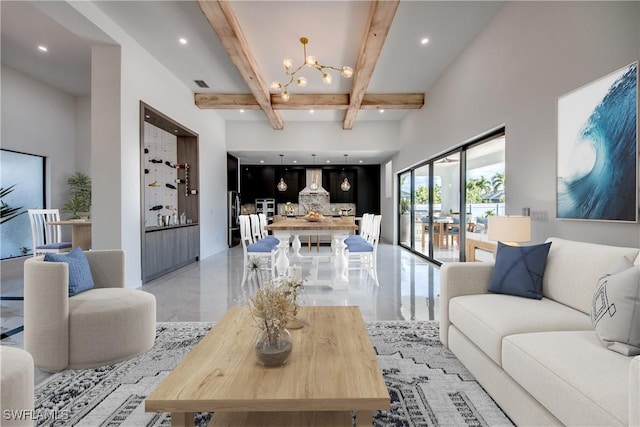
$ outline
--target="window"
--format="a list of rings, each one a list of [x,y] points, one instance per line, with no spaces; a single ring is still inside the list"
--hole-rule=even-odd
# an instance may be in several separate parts
[[[0,180],[0,187],[6,189],[13,186],[13,190],[1,200],[8,206],[14,208],[22,207],[24,213],[0,225],[0,239],[2,243],[0,247],[1,258],[6,259],[32,254],[32,240],[30,224],[26,210],[44,208],[44,189],[45,157],[1,149],[0,154],[0,163],[1,167]]]

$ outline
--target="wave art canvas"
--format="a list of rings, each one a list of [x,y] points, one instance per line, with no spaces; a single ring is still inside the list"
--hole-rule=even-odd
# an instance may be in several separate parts
[[[638,210],[638,186],[637,165],[638,159],[637,136],[637,90],[638,74],[636,62],[595,81],[558,99],[558,153],[557,186],[557,217],[563,219],[573,219],[636,222]]]

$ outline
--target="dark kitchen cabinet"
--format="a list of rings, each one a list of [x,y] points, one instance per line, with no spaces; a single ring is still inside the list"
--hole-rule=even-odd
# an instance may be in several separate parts
[[[356,203],[356,194],[358,190],[357,181],[357,172],[350,169],[331,170],[323,171],[323,185],[330,194],[330,203]],[[349,191],[343,191],[340,186],[346,177],[349,181],[351,188]]]
[[[291,165],[280,167],[280,165],[250,165],[241,167],[240,180],[241,203],[255,203],[255,199],[266,198],[275,198],[277,203],[298,203],[299,192],[303,190],[306,185],[306,168],[322,169],[322,185],[330,194],[330,202],[335,203],[356,203],[356,216],[366,213],[380,213],[380,165],[349,165],[345,166]],[[339,188],[345,176],[349,179],[351,186],[350,191],[344,192]],[[288,187],[285,192],[278,191],[276,187],[282,175]]]

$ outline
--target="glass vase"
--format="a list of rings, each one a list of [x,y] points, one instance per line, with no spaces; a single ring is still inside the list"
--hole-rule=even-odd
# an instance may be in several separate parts
[[[258,358],[263,365],[269,367],[274,367],[283,365],[287,360],[292,350],[292,340],[289,331],[285,328],[270,331],[266,329],[259,331],[255,346],[255,351]]]

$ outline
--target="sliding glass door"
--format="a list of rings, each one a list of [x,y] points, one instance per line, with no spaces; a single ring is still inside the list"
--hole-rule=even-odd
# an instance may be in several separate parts
[[[432,160],[412,170],[399,175],[400,200],[399,235],[399,243],[414,251],[433,259],[440,261],[457,261],[459,257],[459,229],[460,183],[460,152],[452,152],[445,157]]]
[[[434,183],[433,190],[433,258],[442,262],[447,261],[458,261],[460,250],[460,205],[461,201],[460,178],[460,152],[452,152],[443,157],[436,159],[433,163],[433,179]]]
[[[411,194],[413,185],[412,182],[412,173],[410,172],[399,175],[400,191],[398,213],[399,211],[399,234],[398,232],[400,244],[408,247],[412,247],[411,242],[413,237],[411,228],[412,218],[413,203]]]
[[[486,218],[491,215],[504,215],[505,197],[505,142],[504,129],[500,129],[454,150],[425,162],[398,175],[399,202],[398,213],[398,244],[437,262],[457,261],[465,259],[465,243],[468,238],[486,240]]]
[[[431,190],[430,177],[430,164],[426,164],[415,169],[414,173],[415,179],[415,184],[413,192],[414,198],[414,210],[415,236],[413,244],[413,249],[424,255],[431,256],[429,250],[432,240],[432,236],[430,232],[431,228],[430,223],[432,216],[431,212],[432,208],[432,203],[430,203],[430,194]]]
[[[488,217],[494,215],[505,215],[505,136],[502,134],[476,145],[469,147],[466,154],[466,206],[467,228],[466,239],[481,240],[487,240],[487,229]],[[480,251],[474,254],[473,259],[486,260],[492,259],[491,255],[484,252]]]

